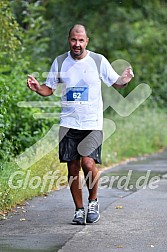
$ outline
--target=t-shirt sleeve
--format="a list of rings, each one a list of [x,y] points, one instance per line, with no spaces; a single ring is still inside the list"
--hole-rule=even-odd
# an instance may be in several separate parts
[[[58,68],[57,59],[55,59],[52,64],[46,80],[45,83],[45,85],[49,87],[49,88],[56,89],[59,83],[58,74]]]
[[[100,70],[100,76],[102,80],[107,86],[112,86],[115,82],[116,84],[117,79],[121,76],[119,75],[118,75],[111,65],[107,59],[103,56],[102,58]]]

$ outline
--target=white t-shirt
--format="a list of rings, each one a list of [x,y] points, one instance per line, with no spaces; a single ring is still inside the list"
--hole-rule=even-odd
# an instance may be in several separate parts
[[[49,88],[56,89],[60,84],[62,88],[62,96],[61,100],[62,106],[62,110],[60,116],[60,126],[77,129],[84,130],[102,130],[103,124],[103,105],[101,91],[101,84],[102,80],[107,86],[110,86],[116,82],[119,76],[114,70],[111,65],[105,57],[101,55],[102,58],[100,68],[100,75],[99,73],[94,59],[90,55],[90,50],[84,59],[78,60],[74,60],[71,56],[69,51],[67,56],[63,62],[60,73],[61,83],[59,83],[58,74],[58,68],[57,57],[54,61],[52,65],[49,73],[45,83]]]

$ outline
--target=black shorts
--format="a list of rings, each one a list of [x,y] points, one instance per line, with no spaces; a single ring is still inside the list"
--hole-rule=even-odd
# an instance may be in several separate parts
[[[68,162],[74,160],[78,160],[82,157],[85,157],[83,156],[94,158],[95,162],[101,164],[101,151],[103,136],[103,132],[100,130],[80,130],[63,127],[61,126],[59,130],[59,156],[60,162]]]

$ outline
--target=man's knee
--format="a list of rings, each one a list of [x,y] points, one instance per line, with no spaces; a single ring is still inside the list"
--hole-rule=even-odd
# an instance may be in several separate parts
[[[92,171],[96,168],[94,159],[87,157],[83,157],[82,160],[81,164],[83,171],[87,172]]]

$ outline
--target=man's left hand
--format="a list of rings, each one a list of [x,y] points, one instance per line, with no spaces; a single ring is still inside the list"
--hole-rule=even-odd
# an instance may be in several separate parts
[[[125,84],[131,81],[131,80],[134,76],[134,75],[133,71],[131,67],[129,67],[125,69],[121,76],[122,82],[124,84]]]

